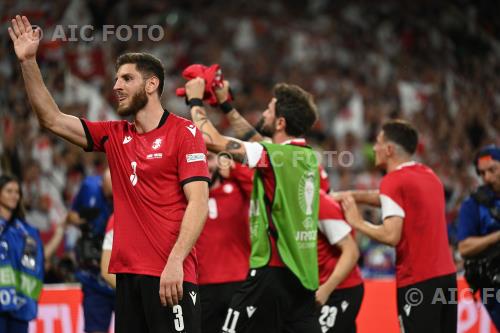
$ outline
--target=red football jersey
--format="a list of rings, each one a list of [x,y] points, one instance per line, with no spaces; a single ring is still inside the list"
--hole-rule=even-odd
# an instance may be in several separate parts
[[[342,252],[334,245],[350,233],[354,237],[354,232],[345,220],[341,207],[336,201],[323,191],[320,191],[319,226],[320,232],[318,232],[318,259],[320,280],[320,284],[325,283],[333,272],[340,256]],[[339,284],[336,289],[348,288],[356,286],[363,283],[359,268],[357,264],[344,281]]]
[[[249,267],[250,248],[249,223],[249,205],[252,186],[253,170],[236,163],[235,167],[231,172],[230,178],[223,179],[219,187],[210,190],[208,219],[196,245],[199,265],[199,275],[198,280],[200,285],[207,284],[235,282],[245,280]]]
[[[396,278],[398,288],[413,284],[432,278],[449,274],[456,272],[449,246],[445,216],[445,197],[442,183],[432,170],[426,166],[415,162],[409,162],[401,165],[395,170],[387,174],[382,180],[380,187],[381,206],[383,219],[392,216],[398,216],[403,218],[403,227],[401,239],[396,248]]]
[[[134,124],[126,121],[91,122],[82,120],[87,136],[90,151],[105,151],[111,171],[114,200],[114,208],[115,218],[113,247],[109,272],[114,273],[127,273],[160,276],[178,236],[187,203],[182,186],[191,181],[209,181],[205,146],[202,135],[190,121],[165,111],[158,128],[146,133],[137,133]],[[197,283],[196,252],[194,248],[184,261],[184,281]]]

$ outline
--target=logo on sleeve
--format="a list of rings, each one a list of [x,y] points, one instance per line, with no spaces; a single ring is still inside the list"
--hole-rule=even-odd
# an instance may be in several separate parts
[[[205,154],[201,153],[195,153],[191,154],[186,154],[186,159],[188,164],[189,163],[201,161],[206,161],[206,157]]]
[[[185,127],[190,131],[190,132],[193,136],[194,138],[196,135],[196,126],[192,124],[188,126]]]
[[[125,136],[123,142],[123,144],[125,144],[129,143],[132,139],[132,137],[130,136]]]

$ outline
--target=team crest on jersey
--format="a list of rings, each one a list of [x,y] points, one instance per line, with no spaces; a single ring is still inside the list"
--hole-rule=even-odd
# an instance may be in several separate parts
[[[123,142],[123,144],[125,144],[129,143],[132,139],[132,137],[130,136],[125,136]]]
[[[160,148],[162,141],[162,139],[158,138],[153,142],[152,148],[156,150]]]

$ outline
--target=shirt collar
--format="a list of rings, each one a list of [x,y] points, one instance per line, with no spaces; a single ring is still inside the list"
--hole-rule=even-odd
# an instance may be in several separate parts
[[[409,161],[407,162],[401,163],[401,164],[397,166],[395,170],[399,170],[405,167],[413,166],[417,164],[417,162],[415,161]]]
[[[305,146],[306,144],[306,140],[303,138],[293,138],[295,139],[290,139],[282,143],[283,145],[288,144],[301,146]]]

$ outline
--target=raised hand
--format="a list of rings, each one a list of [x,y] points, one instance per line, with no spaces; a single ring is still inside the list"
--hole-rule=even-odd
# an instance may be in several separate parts
[[[11,25],[8,29],[9,34],[13,42],[16,55],[21,62],[26,60],[35,59],[37,50],[38,49],[41,32],[37,27],[34,31],[29,21],[25,16],[21,16],[17,15],[14,19],[11,20]]]
[[[188,100],[195,98],[203,99],[205,88],[205,82],[203,78],[197,77],[187,82],[185,86],[186,94]]]
[[[218,103],[221,104],[225,102],[229,97],[229,82],[226,80],[224,80],[223,83],[223,87],[221,88],[216,88],[215,91]]]

